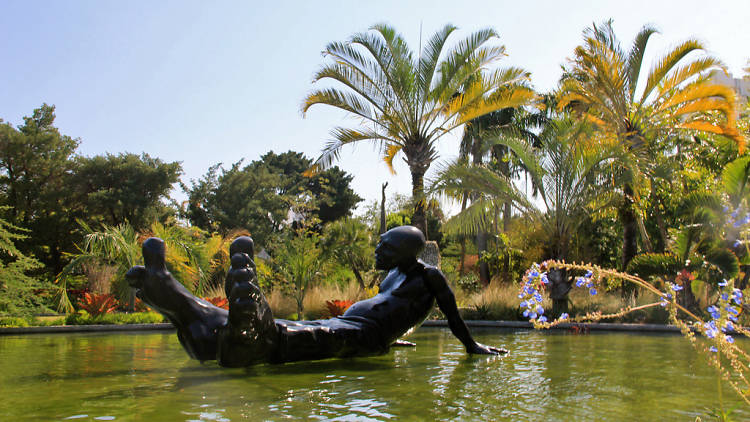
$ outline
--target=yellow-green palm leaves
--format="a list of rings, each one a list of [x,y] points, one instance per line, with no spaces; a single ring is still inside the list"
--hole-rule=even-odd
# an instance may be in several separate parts
[[[451,130],[478,116],[503,108],[520,106],[529,103],[534,96],[533,91],[525,85],[529,74],[521,69],[513,68],[489,70],[490,66],[505,55],[505,47],[491,44],[498,34],[490,29],[476,31],[447,50],[446,41],[457,28],[448,24],[432,36],[416,58],[402,37],[391,27],[381,24],[372,27],[370,31],[356,34],[344,42],[333,42],[326,46],[323,55],[330,59],[314,76],[313,83],[324,80],[335,81],[334,86],[316,89],[305,98],[302,107],[303,114],[314,104],[324,104],[341,109],[359,118],[362,124],[355,128],[336,127],[332,131],[332,137],[314,164],[316,168],[325,168],[338,159],[342,146],[362,141],[373,141],[381,145],[384,160],[392,171],[393,159],[402,152],[412,175],[413,194],[415,201],[423,198],[423,175],[437,156],[436,143]]]
[[[698,57],[694,54],[705,49],[697,40],[688,40],[678,45],[656,61],[645,78],[641,77],[645,50],[650,37],[658,31],[646,25],[637,35],[630,50],[624,51],[615,36],[611,20],[600,26],[594,25],[584,31],[584,43],[576,48],[573,56],[569,61],[562,83],[562,96],[559,107],[571,106],[582,113],[584,118],[596,124],[598,129],[615,141],[636,147],[658,138],[665,138],[675,133],[676,129],[687,129],[724,135],[734,139],[743,149],[745,141],[735,128],[736,102],[734,91],[728,87],[711,83],[708,75],[713,71],[724,71],[724,65],[718,60],[708,56]],[[708,119],[709,114],[719,114],[723,119]]]

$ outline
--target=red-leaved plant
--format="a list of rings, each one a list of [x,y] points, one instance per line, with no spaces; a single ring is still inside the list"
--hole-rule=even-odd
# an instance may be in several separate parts
[[[118,303],[114,296],[110,294],[95,294],[87,292],[78,300],[78,305],[80,309],[84,310],[93,317],[103,314],[109,313],[117,309]]]
[[[205,297],[207,298],[203,298],[203,299],[217,307],[228,310],[228,301],[226,298],[220,297],[210,297],[212,298]]]
[[[334,317],[342,315],[354,302],[350,300],[332,300],[330,301],[326,301],[326,305],[329,312],[330,317]]]

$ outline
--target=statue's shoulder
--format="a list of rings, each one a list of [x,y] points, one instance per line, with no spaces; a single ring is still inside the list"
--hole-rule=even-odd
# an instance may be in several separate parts
[[[421,260],[418,260],[422,272],[429,278],[440,277],[444,278],[445,277],[441,270],[434,266],[427,264]]]

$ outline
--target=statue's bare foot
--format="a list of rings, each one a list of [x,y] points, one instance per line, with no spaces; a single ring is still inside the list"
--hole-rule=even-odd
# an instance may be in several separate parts
[[[130,285],[137,289],[138,297],[159,312],[166,316],[178,330],[178,337],[183,346],[193,358],[204,360],[212,360],[216,358],[217,329],[226,324],[227,318],[227,311],[217,307],[193,295],[167,271],[165,264],[165,246],[163,240],[156,238],[149,238],[143,244],[142,248],[145,266],[134,266],[127,272],[126,277]]]

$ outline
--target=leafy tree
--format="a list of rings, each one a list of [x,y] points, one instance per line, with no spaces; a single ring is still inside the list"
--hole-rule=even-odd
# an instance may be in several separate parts
[[[639,231],[644,242],[648,243],[642,217],[638,211],[643,192],[647,191],[649,166],[657,154],[669,147],[668,141],[683,129],[691,133],[715,133],[735,139],[741,145],[744,141],[735,128],[735,95],[731,88],[709,83],[707,76],[710,71],[724,68],[718,60],[710,57],[690,58],[689,54],[704,50],[702,44],[695,40],[684,41],[658,60],[645,78],[641,78],[644,55],[649,38],[658,31],[647,25],[637,34],[631,48],[625,52],[616,37],[610,20],[599,26],[594,25],[584,31],[584,43],[576,48],[565,70],[562,82],[563,95],[559,105],[576,111],[586,120],[593,123],[612,145],[620,145],[624,153],[613,169],[613,177],[618,183],[619,202],[616,206],[624,228],[622,258],[623,269],[637,252],[637,240]],[[706,118],[710,112],[723,116],[719,121]]]
[[[391,27],[380,23],[372,27],[370,32],[358,33],[345,42],[334,42],[327,45],[323,53],[333,61],[324,65],[313,77],[314,82],[325,80],[336,81],[344,87],[316,89],[305,98],[301,109],[305,114],[314,104],[325,104],[345,111],[361,119],[362,125],[357,129],[338,127],[332,131],[333,138],[316,161],[313,170],[327,167],[338,158],[343,146],[363,141],[372,141],[383,147],[384,160],[391,170],[394,158],[402,152],[412,175],[412,198],[415,206],[412,223],[427,234],[425,219],[424,175],[437,156],[436,146],[445,134],[477,117],[502,108],[519,106],[528,103],[534,96],[533,91],[524,85],[529,73],[517,68],[496,69],[478,78],[485,68],[504,56],[505,47],[488,45],[498,35],[491,29],[481,30],[458,42],[454,48],[446,51],[446,41],[457,28],[448,24],[432,36],[416,58],[402,37]]]
[[[351,270],[363,291],[366,287],[362,274],[372,268],[374,248],[372,246],[368,227],[356,219],[347,218],[338,220],[325,226],[321,246],[324,256],[330,257]]]
[[[15,242],[26,237],[18,232],[24,231],[0,218],[0,315],[25,316],[42,307],[34,290],[44,287],[41,283],[27,273],[40,267],[41,263],[32,257],[26,256],[16,248]]]
[[[304,175],[305,171],[312,165],[312,161],[299,152],[289,151],[278,155],[271,151],[261,157],[259,165],[267,165],[271,173],[282,174],[282,183],[278,187],[280,195],[294,195],[308,193],[315,198],[317,209],[314,213],[320,219],[322,224],[334,221],[340,218],[350,215],[352,210],[362,200],[349,186],[354,177],[335,166],[312,175]]]
[[[317,234],[304,228],[300,228],[293,233],[281,246],[273,250],[273,260],[272,267],[276,277],[286,292],[295,300],[297,307],[297,318],[302,320],[304,308],[303,302],[307,292],[322,278],[325,262],[322,258],[322,251],[319,245],[320,240]]]
[[[441,171],[431,189],[454,197],[466,191],[473,193],[477,199],[472,204],[446,224],[449,233],[467,235],[474,234],[482,230],[497,232],[498,216],[497,209],[507,201],[530,217],[539,221],[546,233],[547,243],[546,258],[567,259],[571,248],[570,242],[596,193],[597,180],[602,164],[613,157],[613,149],[604,145],[592,146],[593,133],[588,125],[563,118],[550,123],[539,136],[539,147],[535,147],[522,139],[507,137],[496,138],[495,142],[507,146],[523,164],[534,184],[538,189],[539,198],[544,206],[541,210],[514,184],[512,179],[496,168],[485,165],[470,166],[457,161]],[[553,312],[560,314],[567,309],[567,294],[571,287],[569,279],[564,274],[551,277],[550,294],[553,300]]]
[[[86,213],[86,220],[90,222],[100,222],[112,227],[127,222],[137,230],[146,229],[155,221],[163,221],[170,211],[164,204],[173,185],[178,182],[182,170],[179,162],[166,163],[145,153],[140,156],[129,153],[123,153],[116,155],[109,154],[90,157],[77,157],[73,180],[81,197],[82,206]]]
[[[303,172],[311,165],[311,161],[299,153],[291,151],[281,154],[267,153],[260,159],[242,167],[242,161],[236,163],[228,170],[221,169],[220,165],[213,166],[199,181],[192,181],[192,187],[183,186],[189,198],[184,214],[193,225],[209,231],[217,230],[224,233],[237,228],[249,230],[257,244],[265,246],[289,221],[291,209],[305,209],[306,214],[323,222],[331,221],[350,214],[352,209],[361,199],[349,188],[352,176],[335,167],[310,177],[303,176]]]
[[[10,224],[30,230],[27,238],[17,240],[17,247],[23,254],[38,257],[51,272],[58,272],[63,266],[63,252],[70,249],[74,241],[76,228],[75,217],[70,211],[74,204],[70,179],[74,166],[71,158],[78,145],[78,140],[62,135],[54,125],[54,106],[43,104],[40,108],[35,109],[31,117],[24,117],[24,124],[16,128],[0,121],[0,203],[6,206],[4,214]]]

